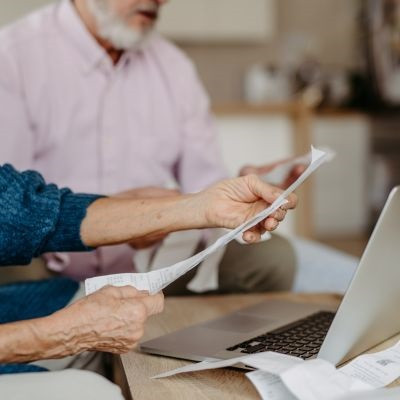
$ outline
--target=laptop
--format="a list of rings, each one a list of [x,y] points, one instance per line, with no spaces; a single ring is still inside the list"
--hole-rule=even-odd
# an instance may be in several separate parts
[[[274,300],[270,300],[243,309],[217,319],[194,325],[143,343],[139,346],[143,352],[196,361],[208,359],[227,359],[243,355],[266,351],[273,351],[308,359],[319,357],[337,365],[356,356],[379,343],[400,332],[400,317],[399,313],[400,293],[400,186],[392,190],[368,243],[352,281],[340,305],[337,310],[321,305],[313,305]]]

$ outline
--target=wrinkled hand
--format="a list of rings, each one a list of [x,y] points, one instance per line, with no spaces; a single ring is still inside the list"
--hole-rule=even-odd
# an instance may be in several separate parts
[[[151,186],[147,187],[133,189],[117,194],[116,197],[133,198],[139,198],[144,199],[176,196],[181,193],[177,190]],[[158,234],[148,235],[147,236],[138,238],[128,243],[131,247],[137,250],[144,249],[152,246],[163,241],[168,235],[159,233]]]
[[[250,174],[263,175],[267,174],[277,167],[284,163],[291,160],[287,159],[278,162],[261,166],[253,166],[249,165],[242,168],[239,173],[240,176],[244,176]],[[294,166],[291,170],[287,176],[279,186],[280,188],[285,189],[289,187],[292,183],[296,181],[305,170],[306,166],[302,164]]]
[[[283,191],[262,181],[254,174],[242,177],[223,181],[200,193],[202,207],[204,208],[207,221],[213,226],[219,226],[233,229],[249,219],[273,203]],[[243,239],[249,243],[258,241],[266,230],[269,231],[275,230],[284,218],[288,209],[296,208],[297,200],[296,195],[292,194],[287,198],[288,203],[284,205],[269,217],[250,230],[244,233]]]
[[[149,316],[159,313],[163,310],[164,299],[162,293],[150,296],[146,292],[141,292],[130,286],[120,287],[114,287],[108,286],[80,300],[63,310],[65,314],[69,314],[74,337],[72,342],[79,346],[79,351],[89,350],[94,351],[100,351],[121,354],[134,348],[143,335],[145,322]]]

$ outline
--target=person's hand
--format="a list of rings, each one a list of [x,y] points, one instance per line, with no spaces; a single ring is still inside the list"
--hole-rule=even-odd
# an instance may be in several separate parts
[[[71,353],[75,353],[87,350],[94,351],[101,351],[121,354],[134,348],[143,335],[145,322],[149,316],[159,313],[163,310],[164,299],[162,293],[150,296],[145,292],[141,292],[130,286],[120,287],[114,287],[108,286],[78,301],[67,308],[58,312],[64,326],[70,328],[64,330],[72,336],[67,338],[69,345],[76,348]]]
[[[149,186],[150,187],[137,188],[122,192],[117,194],[116,197],[127,198],[146,199],[153,198],[170,197],[179,195],[181,193],[177,190],[173,189],[165,189],[165,188]],[[137,250],[144,249],[152,246],[163,241],[167,236],[167,234],[158,233],[138,238],[128,243],[131,247]]]
[[[244,176],[250,174],[263,175],[267,174],[280,165],[290,161],[290,159],[286,159],[278,162],[265,165],[261,166],[257,166],[247,165],[241,168],[240,173],[239,171],[239,176]],[[296,181],[305,170],[307,165],[302,164],[298,164],[293,167],[283,181],[279,185],[280,188],[285,189],[289,187],[292,183]]]
[[[223,181],[198,194],[200,202],[200,209],[202,208],[206,219],[211,226],[215,226],[229,228],[235,228],[255,215],[273,203],[283,191],[281,189],[270,185],[262,181],[255,175],[247,175],[248,176]],[[276,229],[278,225],[284,218],[288,209],[294,208],[297,203],[297,196],[292,194],[286,199],[289,201],[269,217],[250,230],[244,233],[243,238],[248,243],[259,241],[262,234],[266,231],[271,231]]]

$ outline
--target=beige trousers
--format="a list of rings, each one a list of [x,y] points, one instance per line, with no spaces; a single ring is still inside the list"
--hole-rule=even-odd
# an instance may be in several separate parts
[[[293,285],[296,269],[296,259],[294,249],[288,240],[278,235],[274,234],[270,240],[250,245],[244,245],[232,240],[228,245],[219,266],[219,290],[207,293],[223,294],[242,293],[250,293],[291,290]],[[196,269],[194,269],[163,290],[165,294],[175,296],[196,294],[189,291],[186,287],[196,273]]]

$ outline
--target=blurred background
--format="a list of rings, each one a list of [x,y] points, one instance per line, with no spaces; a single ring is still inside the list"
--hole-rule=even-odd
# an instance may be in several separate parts
[[[244,164],[260,164],[305,153],[311,144],[329,147],[337,153],[336,159],[322,170],[302,191],[302,201],[296,216],[286,222],[282,228],[288,235],[299,234],[324,242],[355,255],[360,255],[370,232],[391,188],[400,181],[400,0],[170,0],[163,10],[158,28],[160,32],[176,42],[194,62],[211,99],[224,159],[233,175]],[[50,0],[2,0],[0,4],[0,24],[5,25]]]

